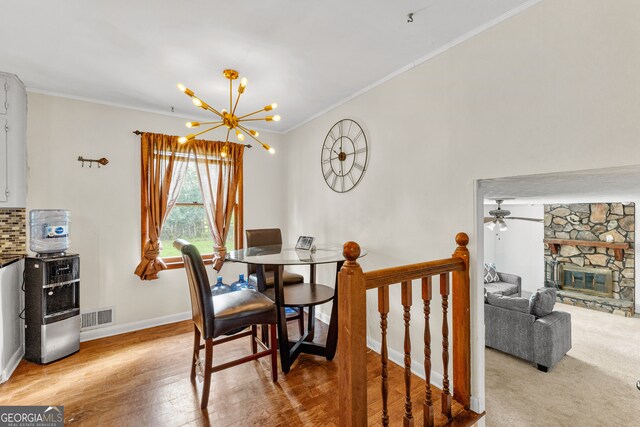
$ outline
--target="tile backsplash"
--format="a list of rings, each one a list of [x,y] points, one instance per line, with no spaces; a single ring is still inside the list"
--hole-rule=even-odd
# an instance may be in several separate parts
[[[26,254],[26,208],[7,208],[5,209],[0,209],[0,254]]]

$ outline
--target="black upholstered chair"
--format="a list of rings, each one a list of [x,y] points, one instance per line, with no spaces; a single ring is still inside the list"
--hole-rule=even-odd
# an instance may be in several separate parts
[[[271,355],[272,380],[277,382],[277,346],[276,331],[277,315],[275,303],[261,293],[250,290],[243,290],[220,295],[212,296],[210,285],[203,261],[196,247],[183,240],[176,240],[173,245],[182,252],[189,285],[195,334],[191,367],[191,381],[195,383],[196,371],[200,349],[205,348],[204,381],[200,408],[207,408],[211,376],[213,372]],[[252,354],[243,358],[213,367],[213,346],[250,335]],[[270,348],[257,338],[257,324],[270,325]],[[214,341],[214,339],[238,329],[242,329],[250,325],[252,330]],[[264,350],[260,352],[256,351],[259,344]]]
[[[278,245],[282,245],[282,236],[280,228],[271,228],[269,229],[258,229],[246,230],[246,237],[247,247]],[[247,264],[248,281],[256,286],[256,288],[262,292],[269,288],[274,288],[274,275],[273,266],[258,266],[251,264]],[[285,271],[283,273],[283,282],[285,286],[302,283],[305,281],[302,275]],[[302,307],[297,307],[297,314],[293,315],[287,316],[287,321],[298,320],[299,332],[302,336],[304,332],[304,313]]]

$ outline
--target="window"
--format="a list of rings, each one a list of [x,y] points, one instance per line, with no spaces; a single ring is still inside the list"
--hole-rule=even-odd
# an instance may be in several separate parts
[[[205,213],[195,161],[189,161],[185,175],[184,182],[176,203],[165,221],[160,238],[163,248],[160,255],[168,268],[179,268],[184,266],[180,251],[173,247],[173,242],[178,238],[184,239],[196,246],[206,263],[211,263],[214,245]],[[230,230],[227,237],[226,245],[228,252],[237,248],[242,244],[235,238],[242,235],[242,230],[238,230],[237,218],[239,214],[240,204],[236,203],[231,221]],[[239,197],[242,192],[238,191]]]

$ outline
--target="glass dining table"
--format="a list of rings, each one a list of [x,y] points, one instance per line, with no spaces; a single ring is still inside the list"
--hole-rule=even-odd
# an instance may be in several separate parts
[[[264,277],[266,266],[274,272],[274,287],[270,289],[259,289],[275,301],[278,314],[278,338],[282,370],[287,374],[292,364],[301,353],[320,355],[331,361],[335,355],[338,335],[338,310],[337,306],[338,274],[345,260],[342,245],[334,244],[317,244],[313,250],[296,250],[295,245],[276,245],[253,247],[232,251],[227,254],[228,261],[255,265],[258,277]],[[309,307],[307,331],[296,341],[289,340],[285,311],[286,307]],[[315,327],[314,306],[332,301],[330,321],[325,344],[313,342]],[[287,266],[306,265],[310,267],[309,282],[300,284],[283,286],[283,270]],[[321,264],[331,264],[336,263],[336,271],[333,288],[316,282],[316,265]],[[360,257],[368,254],[362,247]]]

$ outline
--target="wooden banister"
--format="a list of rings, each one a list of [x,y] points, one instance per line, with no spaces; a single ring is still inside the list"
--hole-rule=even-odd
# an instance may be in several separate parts
[[[455,327],[453,338],[453,398],[466,409],[470,408],[471,385],[471,355],[470,344],[471,340],[470,323],[470,287],[469,264],[469,253],[467,246],[470,238],[464,233],[459,233],[456,237],[456,242],[458,246],[452,256],[463,261],[465,265],[465,269],[452,271],[452,320]]]
[[[466,234],[460,233],[455,237],[458,247],[450,258],[378,270],[364,273],[356,260],[360,254],[360,248],[356,242],[346,242],[343,251],[346,261],[340,271],[337,296],[338,300],[339,349],[338,359],[340,426],[363,426],[367,425],[366,314],[366,290],[378,289],[378,310],[380,314],[381,342],[381,363],[382,425],[389,425],[388,396],[388,377],[387,316],[389,312],[389,286],[401,283],[401,303],[403,307],[404,333],[404,360],[405,394],[403,424],[411,427],[414,422],[411,397],[411,364],[410,311],[412,303],[412,280],[422,279],[422,297],[425,322],[424,343],[425,390],[423,423],[427,426],[434,426],[434,404],[430,385],[432,358],[430,321],[432,294],[432,276],[440,275],[440,293],[442,298],[443,320],[442,328],[443,388],[441,399],[441,412],[448,419],[452,418],[452,398],[468,410],[470,402],[470,330],[469,253],[466,247],[469,240]],[[453,365],[453,397],[450,391],[448,368],[450,357]],[[451,328],[447,316],[450,309],[452,316]],[[450,351],[449,338],[452,334],[452,347]]]
[[[450,258],[383,269],[371,271],[364,273],[367,290],[377,288],[383,286],[405,282],[454,271],[463,271],[467,266],[462,258],[455,256]]]
[[[339,273],[338,302],[338,349],[338,371],[340,426],[366,426],[367,422],[366,325],[366,289],[363,270],[356,261],[360,254],[360,248],[356,242],[348,242],[344,244],[343,253],[346,259]]]

